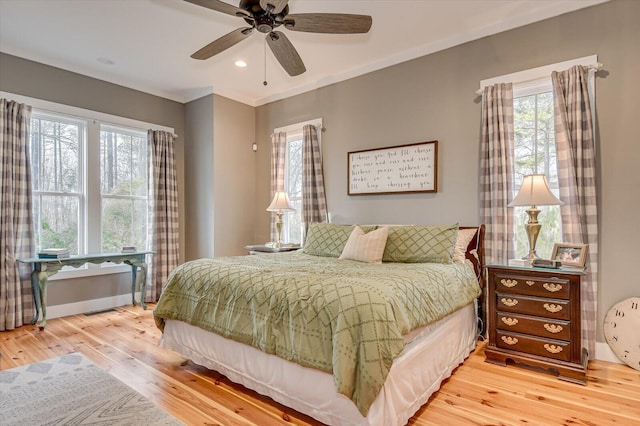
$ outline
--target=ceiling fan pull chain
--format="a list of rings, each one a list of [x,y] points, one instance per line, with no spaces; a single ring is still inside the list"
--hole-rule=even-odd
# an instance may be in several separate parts
[[[267,52],[267,41],[265,37],[264,46],[264,78],[263,85],[266,86],[268,85],[267,78],[267,58],[266,60]]]

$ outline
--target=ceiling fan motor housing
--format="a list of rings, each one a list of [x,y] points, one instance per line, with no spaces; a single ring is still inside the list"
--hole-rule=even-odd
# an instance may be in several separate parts
[[[253,25],[259,32],[267,34],[271,32],[271,31],[283,24],[284,18],[289,13],[289,8],[287,5],[279,14],[273,14],[268,10],[264,10],[260,5],[259,0],[240,0],[239,8],[246,10],[253,18],[245,18],[245,21],[249,24]]]

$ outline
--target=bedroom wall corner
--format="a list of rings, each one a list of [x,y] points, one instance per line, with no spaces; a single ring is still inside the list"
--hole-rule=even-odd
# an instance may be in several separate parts
[[[214,155],[213,151],[214,137],[214,106],[213,95],[208,95],[185,104],[185,131],[186,135],[185,154],[185,185],[187,189],[185,196],[185,213],[186,217],[185,236],[185,260],[191,260],[202,257],[212,257],[214,234],[213,224],[214,212],[213,205],[214,195],[213,190],[214,170],[212,166]]]

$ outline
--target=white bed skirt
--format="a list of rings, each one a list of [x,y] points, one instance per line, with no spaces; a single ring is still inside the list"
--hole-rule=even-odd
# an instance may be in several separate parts
[[[453,370],[476,348],[477,328],[475,302],[443,319],[413,332],[405,337],[406,345],[400,356],[394,361],[384,386],[368,412],[367,417],[363,417],[349,398],[336,392],[332,375],[312,368],[307,368],[243,344],[225,338],[180,321],[170,320],[166,322],[164,333],[160,341],[160,346],[177,352],[195,363],[219,372],[234,382],[241,384],[298,411],[329,425],[372,425],[403,426],[440,386],[441,382],[450,376]]]

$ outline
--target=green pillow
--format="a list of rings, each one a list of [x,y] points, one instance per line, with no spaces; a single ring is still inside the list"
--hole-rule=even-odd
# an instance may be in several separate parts
[[[308,254],[327,257],[338,257],[340,256],[349,237],[356,225],[342,225],[327,223],[318,223],[312,222],[309,226],[302,251]],[[365,233],[375,230],[378,227],[374,225],[366,226],[360,226]]]
[[[452,263],[452,257],[458,231],[458,224],[452,225],[426,225],[404,226],[393,226],[389,228],[389,233],[383,257],[383,262],[418,263]]]

